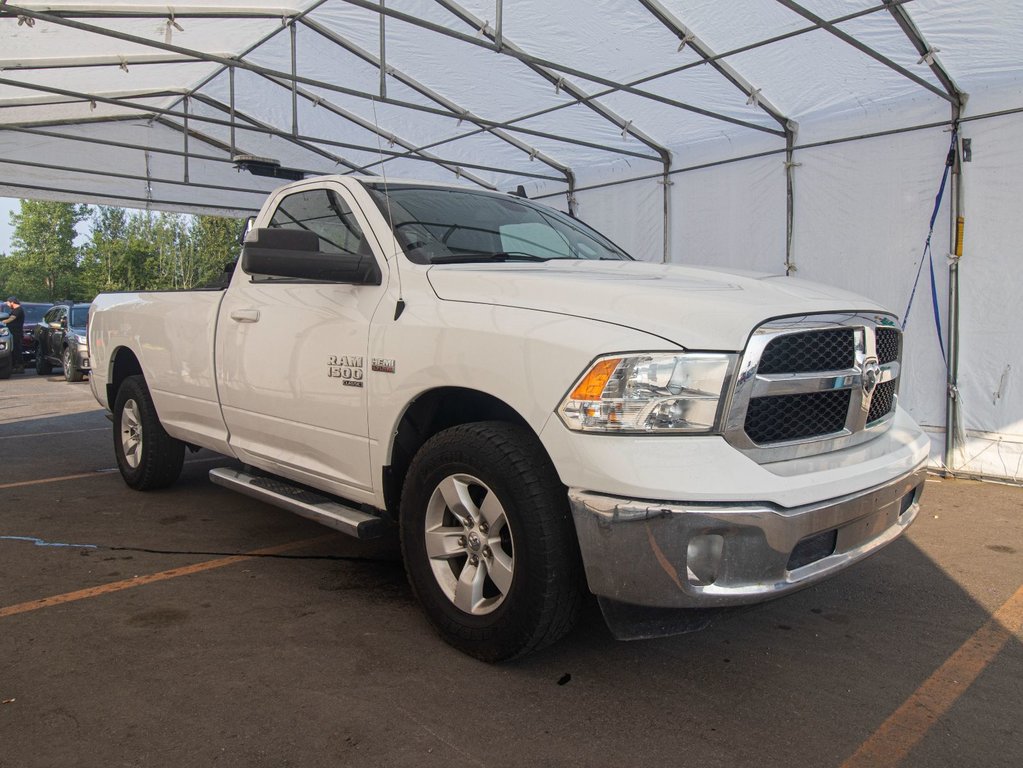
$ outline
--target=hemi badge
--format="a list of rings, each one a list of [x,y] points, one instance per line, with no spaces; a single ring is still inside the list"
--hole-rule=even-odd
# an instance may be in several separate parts
[[[395,359],[389,359],[373,358],[371,362],[371,370],[376,372],[393,373],[395,372]]]

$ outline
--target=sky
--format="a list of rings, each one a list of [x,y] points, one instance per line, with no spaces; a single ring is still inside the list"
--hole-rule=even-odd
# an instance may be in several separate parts
[[[13,230],[9,223],[9,216],[10,212],[17,212],[20,207],[20,201],[16,199],[4,198],[0,198],[0,253],[10,253],[10,242]]]
[[[11,241],[13,234],[13,227],[10,223],[10,213],[16,213],[20,211],[20,200],[0,197],[0,254],[9,254],[11,250]],[[77,228],[78,236],[75,243],[80,246],[90,236],[91,226],[88,219],[84,222],[79,224]]]

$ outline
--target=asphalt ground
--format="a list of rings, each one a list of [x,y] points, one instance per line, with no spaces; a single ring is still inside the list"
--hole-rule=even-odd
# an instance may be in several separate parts
[[[595,604],[589,605],[577,630],[554,647],[510,664],[487,666],[450,649],[433,632],[411,598],[394,542],[361,543],[209,483],[207,471],[233,462],[205,451],[189,456],[181,481],[166,491],[142,494],[127,489],[114,469],[110,425],[92,398],[88,385],[28,374],[0,382],[0,767],[33,766],[423,766],[835,766],[1023,766],[1023,489],[964,481],[928,480],[921,515],[907,536],[837,578],[785,598],[722,616],[702,631],[670,638],[624,643],[612,639]]]

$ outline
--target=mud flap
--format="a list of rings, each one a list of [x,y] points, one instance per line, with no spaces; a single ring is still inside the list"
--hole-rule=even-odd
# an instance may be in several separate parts
[[[659,638],[695,632],[705,629],[715,620],[733,614],[736,608],[691,608],[687,609],[646,607],[619,602],[605,597],[597,597],[606,623],[613,636],[621,641]]]

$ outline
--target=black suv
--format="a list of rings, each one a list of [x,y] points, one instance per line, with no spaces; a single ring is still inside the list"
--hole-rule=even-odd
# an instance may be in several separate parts
[[[6,325],[0,324],[0,379],[7,379],[11,376],[13,368],[12,354],[13,350],[12,336]]]
[[[70,382],[82,381],[84,375],[90,371],[90,360],[86,334],[89,309],[90,304],[76,304],[68,303],[53,306],[36,326],[33,332],[37,343],[36,352],[36,369],[38,374],[45,375],[51,373],[54,366],[62,366],[65,379]]]

